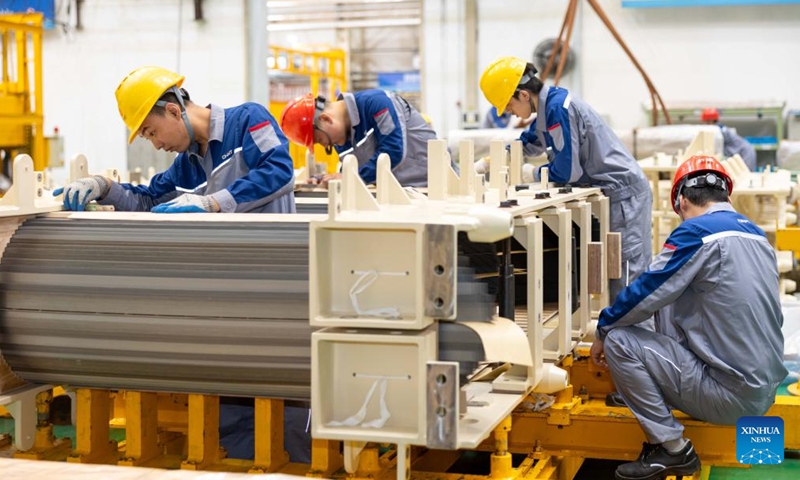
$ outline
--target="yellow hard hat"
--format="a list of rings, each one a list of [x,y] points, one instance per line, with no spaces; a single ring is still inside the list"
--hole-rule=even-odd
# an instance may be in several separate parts
[[[168,90],[173,87],[179,88],[186,77],[160,67],[148,66],[138,68],[127,75],[120,83],[115,92],[120,115],[130,131],[129,144],[133,142],[143,122],[161,96]]]
[[[516,90],[525,71],[527,63],[516,57],[503,57],[497,60],[484,70],[480,80],[480,87],[485,97],[497,110],[500,115],[505,111],[509,102]]]

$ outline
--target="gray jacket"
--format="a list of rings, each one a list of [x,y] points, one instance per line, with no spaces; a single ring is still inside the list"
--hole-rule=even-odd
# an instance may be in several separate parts
[[[783,364],[784,339],[781,330],[783,318],[779,297],[779,280],[775,253],[763,231],[744,216],[736,212],[729,203],[712,204],[705,214],[685,221],[673,231],[647,272],[619,294],[615,303],[601,312],[598,327],[598,337],[602,339],[611,328],[641,323],[663,307],[671,304],[673,308],[671,320],[685,346],[707,365],[709,375],[727,388],[747,396],[755,396],[772,393],[788,373]]]

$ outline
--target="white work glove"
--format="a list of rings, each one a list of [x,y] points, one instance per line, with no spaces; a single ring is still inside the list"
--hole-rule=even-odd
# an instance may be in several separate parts
[[[485,175],[489,170],[489,157],[487,156],[481,158],[474,163],[474,169],[476,174]]]
[[[535,165],[527,163],[522,165],[522,184],[529,184],[535,182],[534,175],[537,168]]]
[[[63,188],[58,188],[53,191],[53,196],[64,194],[63,205],[66,210],[81,211],[85,211],[85,205],[92,201],[105,196],[110,186],[110,181],[104,177],[99,175],[80,179],[70,184]]]
[[[176,199],[169,202],[160,204],[152,208],[150,212],[157,213],[188,213],[219,212],[220,208],[216,201],[210,196],[202,196],[188,193],[180,196]]]

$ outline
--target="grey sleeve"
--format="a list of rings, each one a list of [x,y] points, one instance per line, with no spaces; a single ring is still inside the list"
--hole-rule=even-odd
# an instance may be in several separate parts
[[[177,190],[165,195],[158,199],[154,199],[150,196],[139,194],[132,190],[125,188],[120,184],[116,182],[112,182],[107,194],[102,200],[98,200],[98,203],[104,205],[113,205],[117,211],[150,211],[154,206],[164,202],[169,201],[179,196]]]

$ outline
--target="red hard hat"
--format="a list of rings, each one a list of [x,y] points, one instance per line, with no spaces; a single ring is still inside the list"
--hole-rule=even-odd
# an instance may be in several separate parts
[[[296,98],[288,103],[282,114],[281,121],[281,129],[290,141],[308,148],[313,148],[314,140],[314,125],[316,109],[316,103],[313,94],[309,94]]]
[[[715,121],[719,119],[719,111],[715,108],[707,108],[702,111],[701,116],[701,121]]]
[[[733,190],[733,181],[721,163],[716,158],[709,156],[697,155],[691,157],[679,166],[674,177],[671,193],[671,200],[674,211],[679,214],[679,203],[678,196],[688,177],[695,174],[703,172],[709,172],[714,173],[722,177],[726,184],[729,197]]]

